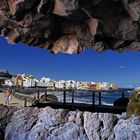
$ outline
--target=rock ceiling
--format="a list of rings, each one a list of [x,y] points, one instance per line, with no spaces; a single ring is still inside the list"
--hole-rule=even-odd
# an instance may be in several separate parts
[[[129,50],[136,51],[140,51],[140,0],[0,0],[0,35],[5,36],[10,44],[14,43],[21,42],[34,46],[37,46],[48,49],[53,53],[61,52],[70,54],[74,53],[78,53],[88,48],[93,48],[95,51],[100,52],[110,49],[111,50],[116,50],[121,52]]]

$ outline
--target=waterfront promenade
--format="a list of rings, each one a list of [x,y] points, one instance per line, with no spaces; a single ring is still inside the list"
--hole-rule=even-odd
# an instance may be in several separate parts
[[[24,100],[19,100],[21,99],[15,98],[13,95],[12,98],[10,101],[9,105],[7,106],[25,106],[25,104]],[[5,102],[4,93],[0,92],[0,104],[4,104],[5,106]],[[27,106],[30,106],[32,104],[29,102],[27,102]],[[7,105],[7,104],[6,103],[6,105]]]
[[[124,92],[129,91],[129,89],[123,89],[104,91],[96,91],[90,90],[87,92],[91,92],[91,97],[90,95],[91,101],[90,103],[76,102],[75,98],[77,90],[76,91],[74,90],[55,90],[39,89],[41,90],[35,89],[24,89],[20,90],[15,90],[14,95],[18,99],[23,101],[21,105],[28,106],[29,102],[31,105],[34,96],[36,96],[36,103],[32,106],[42,107],[51,106],[49,107],[56,108],[63,108],[73,110],[78,109],[83,111],[98,112],[114,113],[119,114],[123,112],[126,112],[126,107],[128,102],[128,98],[124,96]],[[118,92],[114,94],[120,94],[121,96],[121,102],[119,102],[119,106],[117,105],[106,105],[102,102],[104,98],[103,95],[109,94],[112,92]],[[54,95],[53,91],[54,92],[58,93],[61,92],[61,99],[63,100],[53,101],[42,101],[40,97],[44,94],[44,95],[46,94],[47,96],[52,95]],[[71,97],[69,101],[68,100],[68,94],[71,93]],[[111,97],[106,97],[110,100]],[[87,94],[85,92],[85,99]],[[55,94],[56,96],[58,95],[56,94]],[[126,102],[125,104],[123,103]]]

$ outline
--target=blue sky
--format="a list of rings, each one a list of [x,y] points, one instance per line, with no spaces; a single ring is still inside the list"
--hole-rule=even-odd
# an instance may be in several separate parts
[[[51,54],[50,52],[44,49],[41,49],[37,47],[29,47],[26,45],[21,43],[14,45],[9,45],[3,37],[0,37],[0,70],[8,69],[12,73],[16,74],[21,73],[32,74],[39,78],[45,76],[50,77],[54,79],[72,79],[77,80],[101,82],[103,81],[112,82],[117,84],[121,86],[129,86],[129,87],[133,86],[140,85],[140,52],[131,52],[121,53],[109,51],[102,53],[97,53],[90,49],[85,51],[80,54],[69,55],[60,53],[56,55]]]

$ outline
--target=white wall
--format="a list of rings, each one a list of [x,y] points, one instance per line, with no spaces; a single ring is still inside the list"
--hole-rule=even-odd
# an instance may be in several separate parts
[[[33,80],[27,80],[23,81],[23,87],[35,87],[36,82]]]
[[[9,86],[13,86],[13,84],[11,80],[5,80],[5,81],[4,85]]]

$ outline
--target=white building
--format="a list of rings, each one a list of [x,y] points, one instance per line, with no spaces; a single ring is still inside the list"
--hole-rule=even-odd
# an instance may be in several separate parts
[[[80,81],[77,81],[76,84],[76,89],[81,89],[81,90],[85,89],[84,83]]]
[[[51,89],[54,88],[54,84],[55,86],[54,81],[55,80],[52,80],[49,78],[44,77],[40,79],[37,84],[38,87],[46,87]]]
[[[110,86],[110,83],[106,82],[102,82],[101,84],[100,82],[100,86],[101,90],[109,90]]]
[[[40,82],[37,83],[37,87],[47,87],[49,85],[45,82],[38,81]]]
[[[8,79],[9,80],[5,80],[4,85],[5,86],[14,86],[14,82],[13,84],[12,80]]]
[[[38,82],[39,81],[35,78],[33,77],[35,76],[31,75],[21,74],[23,81],[23,87],[36,87],[36,86]]]
[[[72,80],[67,80],[66,79],[65,84],[66,89],[71,89],[76,88],[76,81]]]
[[[36,80],[29,79],[27,80],[23,80],[23,87],[35,87],[36,85]]]
[[[63,89],[65,85],[65,80],[57,80],[59,81],[55,81],[55,87],[59,89]]]
[[[51,78],[48,78],[44,77],[40,79],[40,82],[46,82],[47,83],[51,81]]]

